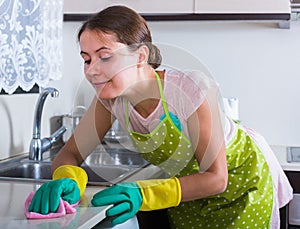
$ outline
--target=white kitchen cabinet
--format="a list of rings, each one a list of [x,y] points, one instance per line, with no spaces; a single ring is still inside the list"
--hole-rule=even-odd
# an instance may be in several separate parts
[[[79,0],[64,0],[64,14],[89,14],[97,12],[109,6],[116,5],[125,5],[133,9],[142,14],[172,14],[193,13],[194,11],[194,0],[153,0],[149,1],[145,0],[83,0],[85,1]]]
[[[242,0],[195,0],[195,13],[200,14],[206,13],[207,14],[290,14],[290,0],[252,0],[248,1]]]
[[[95,13],[109,6],[116,5],[125,5],[135,10],[148,20],[156,21],[177,20],[240,20],[267,21],[278,22],[280,28],[289,28],[291,11],[290,0],[251,0],[247,1],[243,0],[162,0],[154,0],[150,1],[142,0],[71,0],[64,0],[64,20],[69,21],[81,21],[86,20],[88,15]]]
[[[265,21],[277,21],[280,28],[290,28],[290,17],[291,11],[290,0],[252,0],[248,1],[242,0],[195,0],[195,9],[194,13],[197,15],[205,15],[206,20],[242,20]]]

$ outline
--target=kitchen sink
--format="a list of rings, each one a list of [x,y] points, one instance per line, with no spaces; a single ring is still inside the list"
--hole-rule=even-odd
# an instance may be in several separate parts
[[[51,164],[47,163],[36,163],[32,162],[22,161],[23,162],[16,163],[10,164],[12,163],[8,163],[7,167],[3,168],[0,169],[0,174],[1,178],[16,178],[25,179],[46,180],[50,180],[52,176],[51,169]]]
[[[140,155],[135,152],[125,149],[107,149],[100,147],[90,154],[82,164],[81,167],[88,173],[88,185],[103,185],[107,186],[120,182],[124,180],[148,165],[149,163],[143,159]],[[32,181],[45,182],[51,179],[52,176],[51,171],[51,160],[37,161],[29,160],[27,156],[22,156],[0,162],[0,180]]]

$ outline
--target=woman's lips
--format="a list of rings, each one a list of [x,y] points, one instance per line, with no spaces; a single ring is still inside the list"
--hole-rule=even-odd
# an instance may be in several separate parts
[[[100,82],[95,83],[97,82],[93,82],[94,87],[102,87],[107,83],[111,81],[109,79],[108,81]]]

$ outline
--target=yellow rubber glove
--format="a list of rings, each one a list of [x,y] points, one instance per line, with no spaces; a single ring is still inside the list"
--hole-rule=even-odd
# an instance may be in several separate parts
[[[161,209],[178,206],[182,198],[181,193],[181,187],[178,178],[174,177],[169,179],[145,180],[141,180],[136,182],[140,188],[143,200],[140,209],[142,211],[148,211]]]
[[[85,190],[87,182],[88,182],[88,178],[87,174],[84,169],[81,168],[77,166],[69,165],[63,165],[59,167],[53,172],[52,180],[57,180],[63,178],[69,178],[75,180],[77,184],[80,191],[80,196],[82,196]]]

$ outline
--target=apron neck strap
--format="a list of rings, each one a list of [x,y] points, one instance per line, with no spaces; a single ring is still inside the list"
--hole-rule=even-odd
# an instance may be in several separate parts
[[[165,114],[167,115],[165,116],[169,116],[169,113],[167,105],[165,98],[163,89],[162,85],[161,80],[157,72],[155,72],[155,74],[157,81],[160,93],[161,99]],[[126,102],[126,124],[128,128],[129,125],[129,114],[128,99]]]
[[[164,94],[164,91],[162,85],[161,80],[157,72],[155,72],[155,74],[157,81],[160,93],[161,99],[165,114],[168,115],[169,112],[168,109]]]

